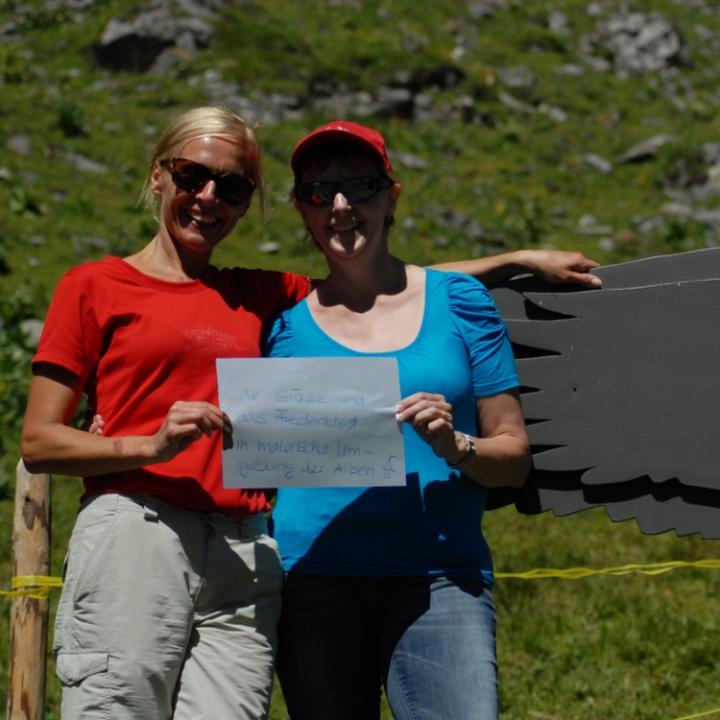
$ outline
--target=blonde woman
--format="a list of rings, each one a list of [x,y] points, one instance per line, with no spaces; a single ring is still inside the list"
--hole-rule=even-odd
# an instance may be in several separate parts
[[[264,492],[222,488],[221,440],[230,423],[218,406],[214,364],[217,357],[259,356],[261,330],[272,317],[308,293],[309,282],[304,276],[235,268],[219,270],[211,264],[212,252],[244,216],[262,185],[259,147],[252,131],[237,115],[217,108],[198,108],[178,118],[163,132],[150,164],[146,195],[158,201],[159,223],[156,235],[137,253],[125,258],[112,257],[75,267],[58,283],[34,364],[22,441],[23,458],[30,471],[83,475],[86,489],[72,537],[55,629],[57,669],[63,685],[62,718],[257,720],[266,716],[270,697],[282,575],[275,542],[266,534]],[[90,434],[68,425],[84,392],[105,421],[104,435]]]

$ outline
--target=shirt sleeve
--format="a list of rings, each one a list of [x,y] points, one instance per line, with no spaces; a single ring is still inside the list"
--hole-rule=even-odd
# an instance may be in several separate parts
[[[96,368],[101,350],[102,338],[91,285],[86,282],[86,275],[76,268],[68,272],[57,285],[46,317],[37,351],[32,361],[33,365],[43,362],[51,363],[67,369],[79,377],[84,383],[92,371]]]
[[[274,320],[263,342],[262,355],[269,357],[291,357],[293,352],[293,340],[292,323],[288,312],[283,313]]]
[[[307,276],[291,273],[283,273],[285,281],[285,286],[287,293],[287,303],[286,307],[291,307],[295,305],[303,299],[309,294],[311,286],[311,281]]]
[[[486,287],[479,281],[467,275],[447,273],[446,285],[450,310],[456,329],[466,344],[472,373],[474,393],[477,398],[496,394],[520,386],[511,345],[506,328]]]
[[[274,316],[287,309],[291,308],[307,296],[310,290],[311,282],[307,276],[297,274],[289,272],[274,273],[280,280],[279,293],[277,294],[274,308],[272,314]],[[266,271],[266,275],[274,271]]]
[[[221,273],[232,272],[232,282],[235,289],[240,295],[241,301],[245,308],[256,313],[266,324],[283,311],[294,306],[309,293],[311,284],[309,278],[299,274],[260,269],[233,268],[231,271],[226,269]]]

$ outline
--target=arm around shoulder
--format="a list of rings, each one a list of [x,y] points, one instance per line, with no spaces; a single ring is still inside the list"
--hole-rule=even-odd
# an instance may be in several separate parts
[[[492,285],[502,282],[520,274],[531,273],[550,283],[561,284],[575,284],[591,288],[598,288],[602,286],[602,280],[589,272],[600,265],[579,252],[548,249],[525,249],[491,256],[436,265],[435,269],[458,272],[471,275],[479,279],[487,285]]]

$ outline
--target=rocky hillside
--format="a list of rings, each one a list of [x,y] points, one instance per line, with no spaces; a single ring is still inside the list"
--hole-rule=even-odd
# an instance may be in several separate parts
[[[0,6],[0,249],[0,447],[8,456],[0,469],[0,495],[16,452],[15,443],[33,337],[57,276],[73,263],[108,253],[124,254],[149,238],[153,226],[136,204],[152,143],[169,117],[193,105],[212,103],[231,107],[258,125],[272,200],[272,218],[267,223],[256,212],[220,250],[219,262],[292,268],[315,273],[323,270],[286,201],[289,182],[287,161],[294,142],[307,128],[338,115],[375,124],[386,134],[404,191],[394,237],[399,254],[422,263],[525,246],[578,247],[605,263],[716,244],[720,228],[720,140],[716,120],[720,99],[720,14],[713,0],[437,0],[422,2],[403,0],[150,0],[4,0]]]

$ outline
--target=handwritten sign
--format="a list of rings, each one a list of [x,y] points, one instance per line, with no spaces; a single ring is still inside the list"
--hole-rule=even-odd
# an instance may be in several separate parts
[[[379,486],[405,485],[402,433],[394,417],[394,407],[400,398],[397,364],[395,358],[237,358],[216,360],[220,405],[233,422],[233,446],[223,451],[223,481],[226,488],[263,488],[289,486]]]

